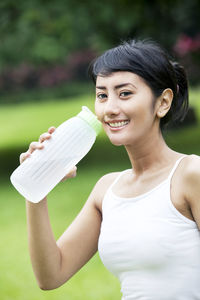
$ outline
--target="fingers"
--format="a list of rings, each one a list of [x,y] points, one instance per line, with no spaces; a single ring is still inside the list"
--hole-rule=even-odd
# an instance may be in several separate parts
[[[69,174],[65,174],[67,175],[60,181],[65,181],[66,179],[73,178],[76,176],[77,171],[77,167],[75,166],[67,173]]]
[[[44,147],[44,145],[42,143],[38,142],[32,142],[29,146],[28,152],[31,154],[32,153],[37,149],[43,149]]]
[[[51,138],[52,133],[54,132],[56,128],[52,126],[52,128],[51,126],[48,130],[48,132],[41,134],[39,138],[39,142],[41,142],[41,143],[46,140]]]
[[[72,178],[76,176],[77,168],[75,165],[66,176],[66,178]]]
[[[54,126],[52,126],[48,129],[48,133],[52,134],[56,129]]]
[[[47,132],[48,133],[44,133],[40,135],[39,140],[40,143],[45,142],[43,141],[47,140],[51,138],[51,134]]]
[[[46,140],[49,140],[51,138],[52,134],[55,130],[56,128],[52,126],[47,130],[49,131],[40,135],[39,140],[38,142],[32,142],[29,146],[29,148],[27,152],[21,154],[20,157],[20,163],[21,163],[27,159],[27,158],[31,156],[31,155],[36,149],[40,150],[44,148],[43,142]]]
[[[30,157],[33,152],[37,149],[43,149],[44,147],[44,145],[42,143],[38,142],[32,142],[29,146],[29,148],[27,152],[21,154],[20,157],[20,163],[21,163],[27,159],[29,157]]]
[[[22,153],[21,154],[19,160],[20,160],[20,164],[24,162],[28,157],[30,157],[31,154],[27,151],[28,152]]]

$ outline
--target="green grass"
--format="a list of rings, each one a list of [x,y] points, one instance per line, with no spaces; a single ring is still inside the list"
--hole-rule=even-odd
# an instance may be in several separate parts
[[[93,300],[120,300],[120,287],[117,279],[107,271],[101,262],[97,253],[88,264],[81,270],[67,283],[58,289],[51,291],[41,291],[37,285],[32,270],[28,252],[27,239],[25,209],[25,204],[23,198],[12,188],[7,180],[2,179],[0,184],[1,194],[0,222],[1,234],[1,244],[0,283],[1,281],[0,289],[1,299],[6,300],[48,300],[78,300],[82,299]],[[107,167],[105,166],[99,167],[91,166],[86,169],[82,168],[79,172],[77,177],[59,185],[49,194],[49,209],[50,217],[55,237],[58,238],[75,217],[87,198],[94,184],[104,173],[116,168],[113,166]]]
[[[93,110],[94,102],[91,96],[83,96],[85,97],[74,98],[56,101],[56,100],[42,102],[40,103],[36,102],[24,103],[9,105],[5,105],[0,107],[0,149],[19,146],[27,144],[34,139],[38,139],[38,137],[41,133],[46,131],[51,126],[57,126],[68,118],[73,116],[78,113],[81,109],[82,105],[86,105]]]
[[[37,101],[37,102],[20,103],[11,105],[4,105],[0,107],[0,151],[4,149],[21,147],[26,146],[31,142],[29,141],[37,140],[40,134],[45,131],[51,126],[57,126],[64,121],[78,113],[83,105],[88,106],[94,112],[94,96],[90,94],[89,95],[79,96],[66,99],[44,101],[42,102]],[[200,116],[200,87],[195,89],[191,89],[190,98],[191,105],[195,107],[198,116]]]
[[[107,271],[101,262],[98,254],[67,283],[55,291],[41,291],[37,286],[33,273],[28,253],[25,208],[25,204],[23,199],[10,184],[8,175],[6,174],[0,178],[1,199],[0,204],[1,255],[0,266],[0,298],[4,300],[96,300],[117,300],[121,299],[120,287],[117,279]],[[86,105],[93,110],[94,102],[92,95],[56,101],[37,102],[0,106],[0,151],[1,165],[10,163],[6,159],[11,160],[13,155],[16,161],[18,156],[16,149],[26,148],[30,141],[34,140],[51,125],[57,126],[62,122],[80,111],[82,105]],[[49,195],[49,210],[52,227],[57,239],[78,213],[83,205],[96,181],[104,174],[111,171],[122,170],[130,166],[123,148],[113,146],[105,139],[105,135],[102,133],[91,151],[78,166],[78,173],[77,177],[57,186]],[[200,154],[200,125],[189,127],[168,133],[166,137],[168,144],[177,151]],[[191,102],[200,117],[200,90],[191,90]],[[5,156],[9,152],[9,156]]]
[[[1,198],[0,209],[1,244],[0,283],[1,281],[0,290],[1,298],[5,300],[41,300],[45,299],[52,300],[60,300],[64,299],[75,300],[83,299],[116,300],[121,298],[120,287],[117,279],[107,271],[101,262],[97,253],[83,269],[82,269],[66,284],[58,289],[51,291],[41,291],[38,287],[32,269],[29,257],[27,242],[25,204],[23,199],[10,184],[9,177],[3,176],[0,181]],[[15,104],[11,106],[2,106],[0,110],[0,134],[1,138],[0,143],[0,151],[9,149],[15,151],[16,148],[25,147],[33,140],[35,139],[51,125],[57,126],[62,122],[80,111],[82,105],[86,105],[93,110],[94,101],[92,96],[87,96],[83,97],[75,98],[64,100]],[[49,196],[49,209],[52,226],[56,238],[58,238],[78,213],[96,181],[104,174],[108,172],[116,169],[115,164],[104,165],[100,164],[94,165],[94,163],[86,167],[86,164],[78,169],[78,177],[66,183],[62,183],[55,188]],[[117,170],[121,169],[118,165]]]
[[[190,104],[195,106],[198,112],[199,117],[200,115],[200,87],[195,87],[197,88],[190,89],[189,98],[189,100]]]

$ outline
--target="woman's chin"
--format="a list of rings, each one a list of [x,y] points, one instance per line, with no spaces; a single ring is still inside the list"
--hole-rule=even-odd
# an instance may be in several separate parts
[[[120,143],[114,142],[111,141],[111,143],[115,146],[122,146],[124,144]]]
[[[126,144],[124,140],[123,142],[123,140],[111,137],[109,137],[110,142],[114,145],[117,146],[121,146]]]
[[[122,132],[113,132],[107,131],[106,134],[108,137],[111,143],[116,146],[120,146],[129,144],[130,140],[130,134],[129,134]]]

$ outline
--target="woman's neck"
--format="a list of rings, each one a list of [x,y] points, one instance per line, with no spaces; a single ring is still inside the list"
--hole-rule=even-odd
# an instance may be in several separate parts
[[[127,152],[135,175],[138,176],[142,175],[145,172],[152,171],[162,167],[165,167],[172,164],[180,155],[176,152],[169,148],[165,142],[161,133],[159,135],[149,136],[149,138],[145,139],[135,146],[136,145],[129,145],[125,146]]]

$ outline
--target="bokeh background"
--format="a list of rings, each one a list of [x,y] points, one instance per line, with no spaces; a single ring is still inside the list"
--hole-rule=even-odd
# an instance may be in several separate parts
[[[86,105],[93,110],[94,102],[94,87],[87,75],[87,67],[91,60],[103,51],[116,45],[121,41],[132,38],[152,38],[168,50],[172,58],[176,59],[184,65],[188,74],[190,90],[190,110],[184,122],[169,129],[165,132],[167,142],[173,149],[186,153],[200,154],[200,24],[200,1],[196,0],[109,0],[105,1],[79,0],[0,0],[0,7],[0,233],[1,237],[0,256],[0,299],[5,300],[65,300],[97,300],[119,300],[121,296],[119,283],[104,267],[100,261],[98,254],[65,285],[53,291],[41,291],[37,286],[32,270],[28,253],[26,225],[25,202],[10,184],[9,177],[18,164],[19,154],[25,151],[31,141],[35,140],[52,125],[57,126],[62,122],[80,111],[82,105]],[[130,166],[124,148],[111,146],[102,132],[90,153],[79,163],[77,178],[60,184],[49,194],[49,209],[52,226],[56,239],[71,222],[82,207],[96,181],[105,173],[122,170]]]

